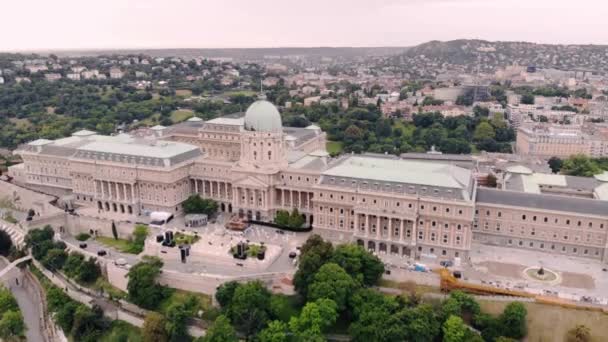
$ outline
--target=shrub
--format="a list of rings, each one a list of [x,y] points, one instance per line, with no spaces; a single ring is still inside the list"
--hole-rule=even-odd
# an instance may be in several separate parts
[[[90,235],[86,233],[81,233],[77,235],[76,238],[79,241],[85,241],[89,239],[90,237]]]

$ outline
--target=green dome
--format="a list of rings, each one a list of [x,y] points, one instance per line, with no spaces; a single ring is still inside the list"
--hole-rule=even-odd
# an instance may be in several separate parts
[[[249,131],[270,132],[282,132],[282,122],[280,114],[276,107],[271,103],[265,100],[257,100],[249,106],[246,112],[244,120],[244,129]]]

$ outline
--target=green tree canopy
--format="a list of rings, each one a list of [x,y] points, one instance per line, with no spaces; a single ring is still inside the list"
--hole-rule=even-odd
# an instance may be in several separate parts
[[[185,201],[181,204],[186,214],[206,214],[210,217],[214,215],[217,211],[219,206],[217,202],[211,199],[203,199],[197,194],[191,196]]]
[[[330,260],[333,254],[333,247],[331,242],[325,241],[318,235],[314,234],[307,239],[306,243],[302,246],[299,261],[298,269],[294,276],[294,286],[299,293],[305,297],[308,291],[308,287],[312,282],[315,274],[323,264]]]
[[[443,334],[443,342],[465,342],[465,338],[467,334],[467,329],[462,319],[457,316],[451,315],[444,323],[442,328]]]
[[[477,141],[481,141],[485,139],[494,139],[495,137],[495,133],[494,129],[491,124],[486,121],[482,121],[477,126],[474,133],[473,138]]]
[[[165,329],[166,321],[163,315],[153,311],[150,311],[146,316],[144,320],[144,324],[142,328],[142,333],[144,341],[167,342],[169,339],[168,335]]]
[[[574,155],[564,161],[561,170],[561,174],[576,176],[591,177],[596,174],[601,173],[601,169],[594,160],[587,156],[582,154],[577,154],[579,155]]]
[[[271,294],[262,283],[257,281],[239,285],[235,290],[233,297],[227,310],[228,316],[238,330],[242,332],[247,336],[252,336],[264,328],[270,319],[270,300]]]
[[[362,247],[355,244],[344,244],[336,247],[330,262],[338,264],[340,266],[350,275],[366,286],[371,286],[376,284],[379,280],[384,272],[384,264],[380,259],[369,252]]]
[[[315,300],[324,298],[333,300],[337,305],[338,310],[342,311],[346,308],[347,302],[352,292],[358,288],[359,284],[341,267],[337,264],[330,262],[323,265],[315,275],[312,283],[309,288],[308,299],[313,301]]]
[[[133,303],[147,309],[155,309],[165,296],[164,288],[158,284],[156,279],[159,274],[163,264],[161,260],[157,258],[148,257],[141,262],[133,266],[129,271],[127,275],[128,279],[127,290],[128,288],[128,296]]]
[[[207,330],[206,335],[198,339],[197,338],[197,342],[238,342],[239,340],[236,334],[235,330],[230,323],[230,321],[225,315],[221,315],[216,318],[214,322]],[[258,337],[261,342],[267,341],[280,342],[276,340],[263,340]]]
[[[503,312],[500,317],[500,321],[502,325],[503,331],[502,335],[510,338],[520,339],[526,336],[527,332],[527,322],[526,324],[527,311],[525,307],[522,303],[518,302],[513,302],[508,304]]]

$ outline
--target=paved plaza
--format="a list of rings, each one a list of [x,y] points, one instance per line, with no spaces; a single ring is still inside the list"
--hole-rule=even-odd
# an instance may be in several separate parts
[[[608,299],[608,272],[602,271],[607,267],[601,261],[577,257],[544,253],[511,248],[474,244],[473,243],[470,262],[465,263],[463,267],[465,278],[471,281],[478,281],[506,287],[521,287],[538,290],[557,292],[565,296],[587,296],[599,299]],[[558,273],[561,279],[559,283],[554,285],[532,280],[524,275],[524,270],[529,267],[541,267]]]

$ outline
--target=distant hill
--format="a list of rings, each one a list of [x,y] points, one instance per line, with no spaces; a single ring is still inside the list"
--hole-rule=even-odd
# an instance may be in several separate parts
[[[116,54],[120,55],[139,54],[149,55],[155,57],[180,57],[184,58],[203,57],[219,58],[222,57],[232,58],[236,60],[255,60],[262,59],[266,56],[304,56],[309,58],[332,57],[342,57],[351,58],[363,56],[382,56],[400,54],[408,49],[405,47],[318,47],[284,48],[279,47],[277,48],[236,48],[214,49],[199,48],[177,49],[145,49],[87,50],[41,51],[41,53],[53,53],[59,56],[72,56],[76,57],[83,56],[110,55]]]
[[[487,70],[516,63],[520,65],[529,65],[541,68],[574,69],[579,69],[603,72],[608,71],[608,45],[561,45],[539,44],[524,42],[493,42],[481,40],[469,40],[463,39],[450,41],[433,41],[418,45],[410,48],[398,57],[404,60],[424,61],[428,63],[439,65],[447,64],[467,66],[469,68],[475,68],[479,59],[482,68]]]

